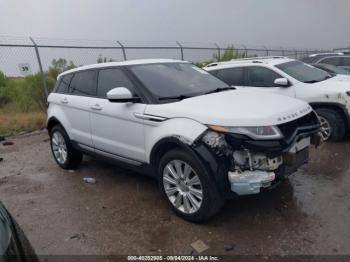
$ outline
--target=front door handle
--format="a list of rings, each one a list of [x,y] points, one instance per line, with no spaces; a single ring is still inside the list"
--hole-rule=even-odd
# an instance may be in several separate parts
[[[65,98],[60,101],[62,104],[68,104],[68,100],[69,99]]]
[[[92,110],[101,111],[102,109],[102,107],[98,104],[96,104],[90,107]]]

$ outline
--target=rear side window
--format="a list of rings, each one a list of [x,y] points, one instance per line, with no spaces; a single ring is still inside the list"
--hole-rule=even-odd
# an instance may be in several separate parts
[[[240,67],[241,68],[230,68],[218,70],[216,72],[216,77],[217,77],[228,84],[228,85],[239,86],[243,86],[244,84],[244,68]]]
[[[104,69],[99,71],[98,78],[98,83],[97,96],[101,98],[106,98],[106,94],[112,89],[118,87],[124,87],[128,89],[134,94],[134,91],[132,83],[122,70],[117,68],[113,68],[109,69]]]
[[[74,76],[70,84],[69,89],[69,93],[73,95],[90,96],[95,96],[96,94],[95,79],[96,71],[90,70],[88,71],[78,72],[74,74]]]
[[[345,66],[349,67],[350,65],[350,57],[343,57],[343,66]]]
[[[73,74],[67,74],[69,75],[64,75],[59,82],[58,87],[57,85],[56,92],[59,93],[64,94],[68,92],[68,88],[71,80],[73,76]]]
[[[281,78],[281,76],[273,71],[267,68],[261,67],[247,67],[247,76],[248,84],[249,86],[260,87],[275,87],[274,81],[278,78]]]
[[[341,62],[340,57],[331,57],[323,59],[320,62],[325,64],[329,64],[337,66],[340,66],[341,64]]]

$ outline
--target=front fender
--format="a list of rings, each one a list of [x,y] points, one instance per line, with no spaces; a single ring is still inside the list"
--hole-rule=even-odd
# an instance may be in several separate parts
[[[148,163],[150,163],[151,157],[151,153],[155,146],[158,142],[165,138],[174,138],[178,140],[187,145],[192,145],[201,134],[206,130],[207,130],[207,126],[204,125],[191,119],[183,118],[175,118],[159,122],[155,126],[154,123],[150,125],[145,124],[145,145],[146,159]]]

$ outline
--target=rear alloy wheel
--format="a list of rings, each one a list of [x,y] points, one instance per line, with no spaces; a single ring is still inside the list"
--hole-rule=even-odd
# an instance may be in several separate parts
[[[56,125],[51,129],[50,134],[50,140],[51,148],[54,158],[58,165],[64,169],[72,169],[77,167],[80,165],[83,156],[82,153],[75,149],[72,144],[68,136],[65,131],[60,125]]]
[[[191,153],[184,150],[175,149],[168,152],[161,158],[158,170],[160,188],[165,198],[169,203],[171,207],[177,215],[189,221],[196,222],[201,222],[211,217],[220,210],[224,202],[222,197],[217,189],[216,184],[208,170],[197,157],[194,153]]]
[[[51,140],[52,146],[52,150],[55,158],[60,164],[64,164],[67,160],[67,146],[64,139],[62,134],[59,132],[57,131],[53,133]]]

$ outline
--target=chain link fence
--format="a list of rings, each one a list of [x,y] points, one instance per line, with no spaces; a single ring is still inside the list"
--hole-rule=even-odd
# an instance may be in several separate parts
[[[100,62],[119,61],[147,58],[167,58],[191,61],[194,63],[203,63],[211,61],[216,61],[223,57],[227,50],[234,50],[236,57],[269,56],[287,56],[292,58],[299,59],[312,53],[324,52],[324,50],[307,50],[279,47],[272,48],[263,46],[257,47],[242,45],[236,45],[225,43],[214,43],[210,44],[191,42],[182,42],[178,41],[170,42],[145,42],[109,40],[94,40],[60,39],[4,36],[0,36],[0,69],[7,77],[23,77],[37,74],[41,75],[42,83],[46,96],[48,92],[47,81],[49,68],[59,61],[66,63],[67,68]]]

